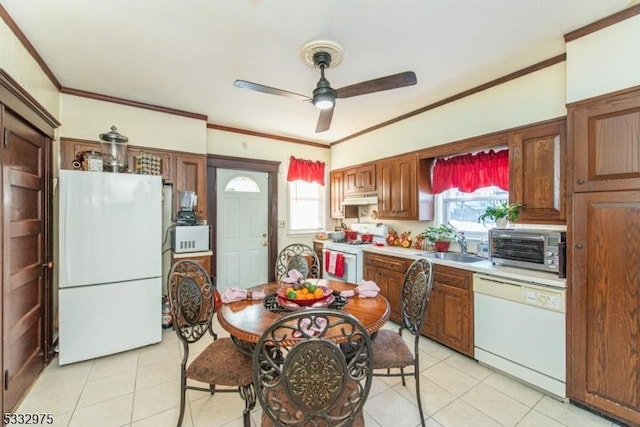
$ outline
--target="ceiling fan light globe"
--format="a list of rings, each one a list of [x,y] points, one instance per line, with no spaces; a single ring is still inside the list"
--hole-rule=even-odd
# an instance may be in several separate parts
[[[335,103],[336,91],[329,86],[329,82],[325,79],[321,79],[317,87],[313,92],[313,103],[317,108],[322,109],[328,109],[333,107]]]
[[[325,99],[323,96],[322,98],[318,99],[314,98],[314,105],[318,108],[322,110],[328,109],[333,107],[334,103],[334,100],[330,98]]]

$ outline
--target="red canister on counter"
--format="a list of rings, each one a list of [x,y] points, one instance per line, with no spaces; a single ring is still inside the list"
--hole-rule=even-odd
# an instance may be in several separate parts
[[[362,242],[373,242],[373,234],[367,233],[363,233],[362,235],[361,233],[361,238]]]
[[[356,231],[346,230],[345,232],[345,236],[346,240],[351,241],[356,240],[357,238],[357,233]]]

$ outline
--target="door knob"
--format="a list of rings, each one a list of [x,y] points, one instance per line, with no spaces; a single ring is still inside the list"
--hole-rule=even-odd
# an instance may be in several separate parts
[[[268,242],[264,242],[263,241],[262,246],[269,246]]]
[[[53,263],[54,262],[50,261],[46,263],[44,263],[40,266],[44,269],[44,268],[51,269],[53,268]]]
[[[575,245],[577,249],[581,249],[583,248],[583,244],[579,243]]]

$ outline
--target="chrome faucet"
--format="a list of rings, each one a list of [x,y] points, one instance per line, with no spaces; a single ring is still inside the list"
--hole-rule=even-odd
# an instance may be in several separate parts
[[[465,237],[463,232],[458,232],[457,236],[456,241],[459,245],[461,250],[461,253],[466,254],[467,252],[467,241]]]

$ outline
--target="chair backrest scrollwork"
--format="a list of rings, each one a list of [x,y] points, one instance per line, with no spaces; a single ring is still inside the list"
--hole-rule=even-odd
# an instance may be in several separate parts
[[[298,271],[306,278],[320,278],[321,273],[319,260],[313,248],[303,244],[291,244],[282,249],[277,257],[275,270],[276,280],[280,281],[283,277],[287,276],[288,272],[293,269]]]
[[[211,324],[215,308],[214,296],[215,292],[215,287],[206,271],[198,263],[188,260],[180,260],[173,265],[168,276],[168,291],[174,328],[183,342],[190,343],[198,341],[205,333],[211,329]]]
[[[372,366],[371,340],[365,328],[351,314],[329,309],[312,309],[294,312],[277,319],[263,334],[255,348],[253,362],[254,385],[258,399],[265,413],[278,424],[293,425],[349,426],[361,412],[369,392],[373,373]]]

